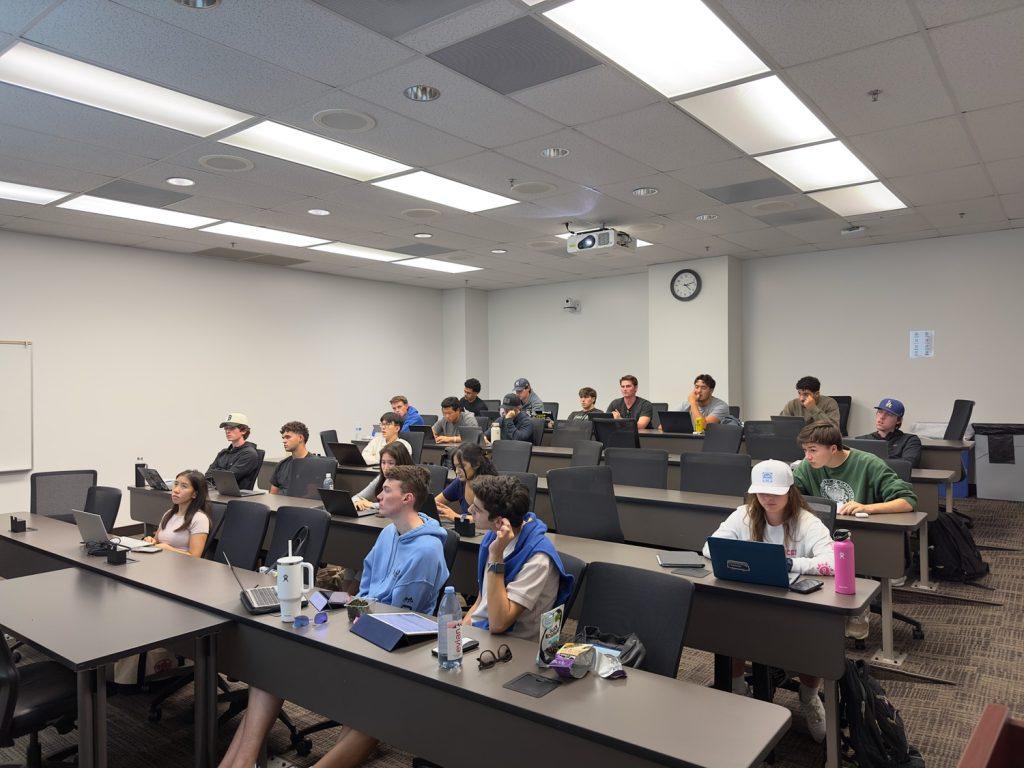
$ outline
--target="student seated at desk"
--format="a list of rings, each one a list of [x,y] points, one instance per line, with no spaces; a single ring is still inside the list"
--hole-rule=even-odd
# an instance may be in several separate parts
[[[528,441],[532,441],[534,430],[532,415],[523,409],[523,405],[519,397],[513,392],[505,395],[502,400],[501,409],[500,429],[501,439]]]
[[[759,541],[784,545],[790,572],[825,575],[832,575],[834,571],[833,543],[827,527],[810,511],[805,508],[800,491],[794,483],[793,473],[785,462],[769,460],[757,463],[751,470],[751,482],[745,504],[739,507],[721,524],[711,537],[748,541]],[[801,710],[811,734],[816,742],[823,742],[826,733],[825,712],[817,693],[822,679],[801,674],[799,696]],[[732,658],[732,691],[744,695],[749,695],[749,688],[744,678],[745,660]],[[710,558],[709,546],[705,543],[703,555]]]
[[[373,479],[360,491],[352,497],[355,508],[359,510],[364,510],[372,508],[379,508],[378,498],[383,489],[383,485],[388,471],[395,466],[413,466],[411,455],[405,446],[405,441],[397,440],[381,449],[379,458],[380,464],[380,473]]]
[[[362,456],[367,465],[375,465],[379,463],[381,451],[385,445],[397,442],[405,446],[411,457],[412,448],[408,442],[398,437],[403,423],[400,417],[394,413],[389,412],[382,415],[380,419],[380,433],[372,438],[362,450]]]
[[[873,439],[886,441],[888,445],[888,455],[890,459],[906,459],[914,469],[920,465],[922,446],[920,439],[916,435],[904,433],[901,429],[905,412],[904,404],[900,401],[892,398],[885,398],[876,407],[875,432],[862,436],[857,439]]]
[[[609,404],[606,410],[616,419],[631,419],[636,420],[638,429],[647,429],[653,417],[653,407],[651,402],[637,395],[638,385],[638,379],[632,375],[624,375],[619,381],[622,397],[614,400]]]
[[[487,405],[479,396],[482,386],[480,381],[475,378],[469,378],[464,383],[464,396],[460,399],[460,403],[463,409],[475,416],[480,416],[484,411],[488,410]]]
[[[395,395],[389,400],[392,410],[392,412],[399,417],[401,425],[401,431],[409,432],[411,426],[420,426],[424,425],[422,417],[416,408],[410,405],[407,398],[403,395]]]
[[[797,397],[786,404],[779,414],[783,416],[801,416],[808,422],[825,421],[833,424],[838,427],[840,423],[840,414],[838,404],[833,398],[821,395],[820,391],[821,385],[818,378],[811,376],[804,376],[796,382]]]
[[[519,399],[521,409],[530,416],[543,411],[543,400],[533,391],[529,380],[525,378],[519,378],[514,381],[513,389]]]
[[[716,380],[709,374],[704,373],[696,376],[693,382],[694,386],[690,393],[686,402],[680,406],[680,411],[689,411],[692,423],[696,426],[698,418],[704,418],[705,423],[739,423],[730,413],[728,404],[719,398],[712,396],[716,386]]]
[[[358,596],[411,611],[433,613],[438,594],[449,575],[443,555],[443,543],[448,535],[437,522],[416,511],[426,499],[429,476],[425,468],[413,466],[396,466],[388,471],[379,500],[382,514],[393,522],[381,532],[364,562]],[[228,749],[220,763],[220,768],[253,768],[263,742],[283,704],[282,698],[250,686],[248,706]],[[351,768],[365,762],[379,742],[371,736],[344,725],[335,746],[314,765],[318,768]],[[315,670],[305,670],[303,674],[315,674]]]
[[[171,500],[174,506],[165,513],[154,535],[145,537],[145,541],[161,548],[195,557],[201,557],[205,548],[210,530],[210,518],[208,512],[208,484],[200,470],[184,470],[176,476],[171,489]]]
[[[482,476],[472,481],[471,486],[475,496],[472,506],[477,526],[491,528],[480,543],[478,561],[478,598],[466,614],[462,623],[489,630],[493,634],[505,634],[537,641],[541,614],[565,602],[571,590],[572,576],[567,573],[552,543],[546,535],[547,526],[529,510],[529,492],[517,478],[509,476]]]
[[[220,425],[224,432],[229,445],[218,453],[206,472],[206,479],[211,480],[213,470],[230,470],[241,488],[246,489],[253,487],[248,482],[259,470],[260,462],[255,443],[249,442],[250,428],[249,421],[246,415],[241,413],[231,413]]]
[[[290,455],[278,463],[270,482],[270,493],[289,495],[289,487],[298,469],[298,465],[311,455],[307,449],[309,433],[306,425],[298,421],[291,421],[282,426],[280,430],[284,450]]]
[[[479,445],[472,443],[462,443],[453,455],[453,466],[456,476],[434,500],[440,517],[445,520],[452,520],[470,514],[470,507],[474,499],[471,481],[480,476],[497,476],[497,472],[487,455]],[[454,510],[448,505],[458,502],[458,511]]]
[[[435,443],[460,443],[462,439],[458,430],[459,427],[478,427],[478,423],[474,415],[464,410],[458,398],[448,397],[441,402],[442,416],[432,427]]]
[[[580,401],[581,409],[570,413],[567,418],[568,421],[589,421],[594,415],[602,415],[606,412],[596,408],[597,391],[591,387],[582,387],[578,393]]]

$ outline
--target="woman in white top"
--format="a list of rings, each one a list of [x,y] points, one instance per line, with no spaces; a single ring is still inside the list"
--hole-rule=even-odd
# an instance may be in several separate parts
[[[736,509],[711,536],[719,538],[776,543],[784,546],[791,572],[824,575],[834,575],[834,560],[831,536],[826,526],[811,512],[805,508],[801,494],[795,485],[790,465],[780,461],[761,461],[752,468],[751,482],[745,504]],[[812,737],[819,743],[825,738],[825,715],[823,705],[818,695],[821,679],[801,674],[799,694],[802,712]],[[748,687],[744,679],[745,660],[733,658],[732,663],[732,688],[735,693],[748,694]],[[709,547],[705,543],[704,556],[710,556]]]
[[[379,509],[378,497],[382,490],[386,472],[397,465],[413,465],[410,452],[406,449],[404,441],[395,441],[381,449],[379,458],[380,466],[380,472],[359,492],[352,499],[356,510]]]
[[[210,530],[210,519],[207,512],[208,488],[207,482],[203,474],[197,470],[186,470],[176,475],[171,492],[171,499],[174,506],[165,513],[154,536],[148,536],[144,540],[158,547],[196,557],[202,556]]]
[[[398,437],[402,424],[402,419],[392,412],[387,412],[381,416],[380,423],[381,432],[370,440],[362,452],[363,458],[367,465],[377,465],[380,460],[380,453],[383,447],[397,441],[406,447],[411,457],[412,447],[408,442]]]

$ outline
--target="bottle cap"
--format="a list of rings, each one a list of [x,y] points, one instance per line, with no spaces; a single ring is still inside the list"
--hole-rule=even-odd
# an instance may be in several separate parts
[[[832,537],[834,541],[843,541],[850,540],[851,536],[849,530],[843,529],[837,529],[833,532]]]
[[[445,594],[454,594],[454,586],[446,586],[445,589]]]

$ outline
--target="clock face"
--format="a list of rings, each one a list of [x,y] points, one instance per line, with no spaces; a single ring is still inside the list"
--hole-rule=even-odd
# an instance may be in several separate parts
[[[681,301],[689,301],[694,299],[699,293],[701,289],[701,279],[698,273],[689,269],[684,269],[676,273],[672,278],[670,284],[670,289],[674,297]]]

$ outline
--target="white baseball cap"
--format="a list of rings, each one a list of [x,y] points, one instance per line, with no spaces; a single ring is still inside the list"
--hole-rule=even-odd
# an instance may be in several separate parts
[[[792,471],[789,465],[779,460],[766,460],[758,463],[751,469],[751,484],[747,492],[753,494],[760,493],[774,495],[786,495],[794,482]]]
[[[219,425],[221,429],[228,426],[243,426],[248,427],[250,426],[248,418],[244,413],[233,412],[228,414],[227,418]]]

